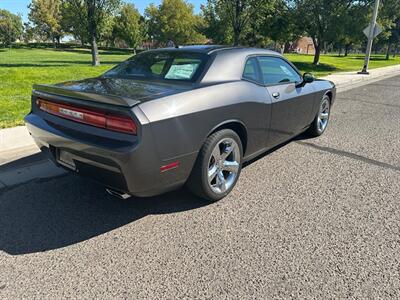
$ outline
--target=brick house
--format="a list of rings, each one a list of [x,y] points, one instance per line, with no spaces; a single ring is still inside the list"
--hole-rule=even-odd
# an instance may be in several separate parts
[[[290,50],[292,52],[298,53],[301,54],[310,54],[314,55],[315,54],[315,50],[313,42],[311,38],[309,37],[301,37],[291,45]]]

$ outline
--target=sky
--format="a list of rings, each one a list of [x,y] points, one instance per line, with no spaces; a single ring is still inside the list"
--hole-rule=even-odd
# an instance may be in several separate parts
[[[24,22],[27,21],[28,8],[27,7],[31,0],[0,0],[0,9],[5,9],[15,14],[21,14]],[[143,13],[146,7],[151,3],[158,5],[162,0],[125,0],[125,2],[134,3],[140,12]],[[196,13],[199,12],[201,4],[206,2],[206,0],[186,0],[194,5]]]

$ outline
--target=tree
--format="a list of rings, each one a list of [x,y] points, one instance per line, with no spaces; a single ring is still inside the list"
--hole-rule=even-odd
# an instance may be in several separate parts
[[[14,42],[22,35],[23,29],[22,18],[18,15],[13,14],[6,10],[0,9],[0,43],[6,46],[10,46]]]
[[[233,34],[232,29],[229,23],[227,18],[224,18],[224,16],[220,16],[220,12],[218,7],[216,1],[212,1],[208,0],[206,5],[201,5],[201,15],[204,21],[203,25],[199,31],[207,37],[207,38],[212,39],[213,43],[220,44],[233,44]]]
[[[61,12],[62,17],[61,20],[61,24],[62,30],[66,33],[70,34],[83,45],[89,42],[88,26],[87,19],[87,11],[83,1],[81,0],[66,0],[62,1]]]
[[[193,5],[188,3],[183,0],[163,0],[161,4],[157,7],[152,4],[146,9],[145,14],[148,23],[149,31],[149,35],[152,36],[160,42],[165,43],[172,41],[175,45],[179,45],[195,43],[201,43],[205,41],[205,38],[199,31],[202,24],[202,20],[200,16],[195,15],[193,12]]]
[[[60,21],[61,23],[61,15],[60,11],[61,5],[61,0],[32,0],[31,4],[28,6],[30,10],[28,17],[31,22],[35,25],[37,31],[45,34],[47,39],[51,39],[56,48],[56,42],[59,43],[62,36]]]
[[[369,6],[367,2],[353,1],[345,10],[340,13],[337,24],[333,24],[334,28],[330,32],[332,36],[330,38],[332,41],[337,43],[339,47],[339,52],[341,49],[343,45],[345,49],[344,55],[347,56],[350,49],[353,45],[359,45],[366,39],[363,33],[363,29],[369,24],[370,18],[368,14]]]
[[[400,40],[400,18],[394,22],[394,26],[390,29],[390,35],[388,39],[387,43],[386,60],[389,60],[391,48],[393,44],[395,47],[395,53],[398,44]]]
[[[226,15],[232,27],[233,33],[233,43],[235,46],[241,44],[241,38],[245,35],[246,29],[250,29],[253,33],[259,30],[259,26],[264,22],[262,21],[269,18],[275,7],[276,1],[272,0],[218,0],[220,4],[222,12]]]
[[[265,36],[270,37],[274,42],[278,42],[281,46],[284,45],[284,49],[283,50],[287,52],[291,42],[295,40],[301,36],[301,31],[294,20],[294,13],[293,7],[290,7],[285,0],[280,0],[275,2],[274,7],[274,13],[268,14],[263,14],[259,31]]]
[[[113,37],[119,38],[127,43],[128,46],[134,49],[135,53],[137,48],[142,42],[145,34],[144,29],[145,28],[139,12],[133,4],[125,4],[122,8],[120,12],[115,18],[114,22]]]
[[[294,8],[296,13],[296,19],[301,29],[312,38],[314,44],[315,52],[313,64],[318,65],[322,48],[325,45],[334,41],[336,37],[336,33],[337,27],[340,23],[340,19],[343,13],[350,7],[354,0],[295,0],[290,1]]]
[[[284,5],[284,0],[208,0],[206,5],[202,5],[202,15],[207,26],[201,30],[206,36],[218,42],[221,41],[225,44],[239,45],[240,44],[253,46],[262,44],[268,37],[271,37],[271,22],[275,16],[281,13]]]
[[[379,36],[379,40],[387,45],[386,56],[387,61],[389,58],[392,45],[396,45],[398,43],[399,35],[400,10],[400,0],[382,0],[382,6],[380,12],[378,21],[383,29],[383,33]]]
[[[87,13],[88,32],[90,40],[92,55],[92,65],[96,66],[100,65],[100,61],[98,53],[97,39],[99,38],[101,25],[106,21],[108,16],[113,15],[120,5],[120,0],[84,0],[85,5]]]
[[[391,34],[390,41],[394,46],[393,54],[393,58],[395,57],[400,43],[400,17],[395,21],[395,25],[391,30]],[[387,53],[386,59],[389,59],[389,50]]]
[[[81,40],[86,39],[85,31],[83,25],[85,25],[87,34],[87,39],[91,46],[92,60],[92,65],[96,66],[100,65],[100,61],[98,53],[98,40],[101,39],[103,34],[110,34],[112,26],[112,19],[120,7],[121,3],[121,0],[63,0],[65,9],[64,13],[71,13],[71,17],[67,18],[66,24],[69,24],[72,33],[76,36],[80,36]],[[83,24],[78,24],[80,22]]]
[[[114,16],[110,16],[103,21],[102,27],[99,28],[99,43],[100,45],[104,45],[104,43],[106,47],[114,46],[116,37],[115,34],[116,32],[114,31],[116,22],[116,17]]]
[[[222,25],[224,30],[228,29],[231,33],[233,45],[238,45],[242,43],[246,43],[244,37],[249,33],[254,38],[255,33],[258,32],[261,20],[270,16],[275,4],[276,0],[208,0],[207,5],[203,9],[203,13],[206,17],[206,21],[212,21],[215,23],[208,23],[215,26],[209,28],[214,28],[209,34],[215,35],[218,31],[218,25]]]

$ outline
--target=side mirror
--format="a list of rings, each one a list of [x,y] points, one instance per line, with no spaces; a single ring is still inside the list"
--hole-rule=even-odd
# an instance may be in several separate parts
[[[313,82],[315,79],[314,75],[313,75],[310,73],[304,73],[303,76],[303,80],[304,84]]]

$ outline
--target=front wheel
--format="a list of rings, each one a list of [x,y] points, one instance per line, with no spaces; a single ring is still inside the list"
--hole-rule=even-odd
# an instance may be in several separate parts
[[[313,137],[317,137],[323,134],[327,127],[329,122],[331,104],[329,95],[324,95],[320,103],[319,109],[317,114],[313,122],[310,127],[307,131],[308,135],[312,136]]]
[[[241,171],[242,165],[243,150],[241,141],[238,135],[233,131],[228,129],[224,129],[209,136],[202,147],[200,151],[194,167],[187,183],[188,188],[196,195],[213,202],[219,200],[229,194],[234,187],[239,177]]]

